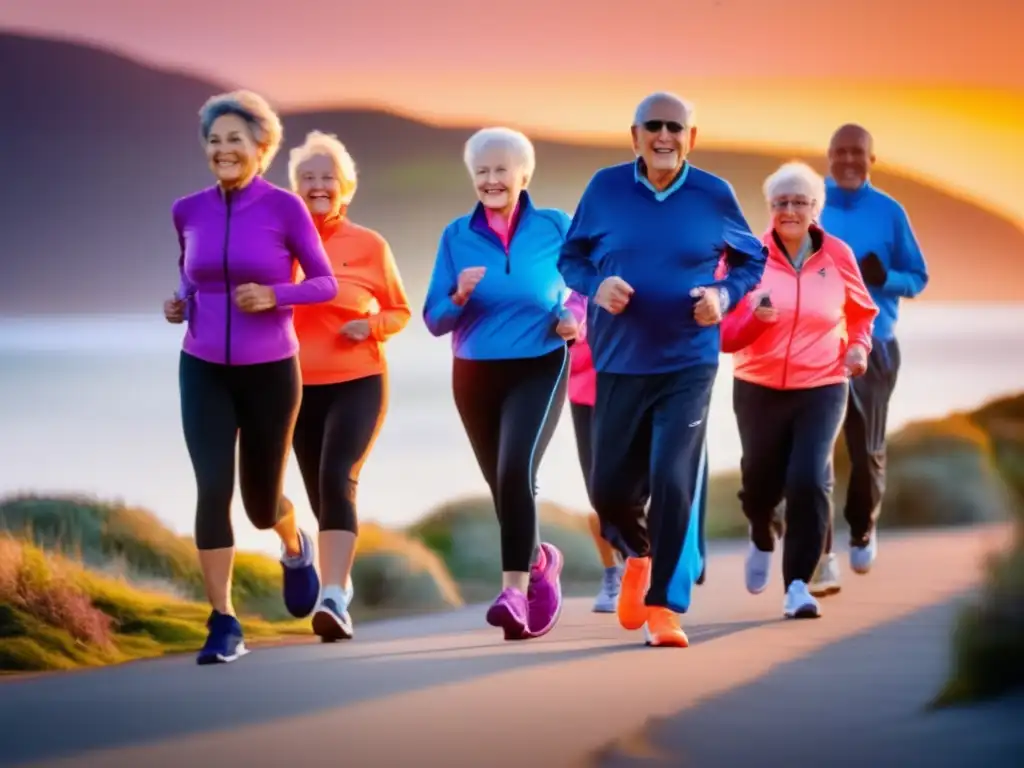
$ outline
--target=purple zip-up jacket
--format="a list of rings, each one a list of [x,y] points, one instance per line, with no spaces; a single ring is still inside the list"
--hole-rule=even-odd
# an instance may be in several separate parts
[[[298,341],[292,324],[293,305],[321,303],[333,299],[337,292],[337,281],[309,211],[298,196],[257,177],[249,185],[226,196],[217,185],[177,200],[171,210],[181,249],[179,264],[181,279],[178,296],[187,300],[187,331],[182,345],[185,352],[207,362],[230,365],[247,365],[285,360],[298,352]],[[249,314],[237,309],[233,299],[234,289],[249,282],[273,288],[278,305],[272,310]],[[306,278],[297,284],[293,278],[296,259]]]

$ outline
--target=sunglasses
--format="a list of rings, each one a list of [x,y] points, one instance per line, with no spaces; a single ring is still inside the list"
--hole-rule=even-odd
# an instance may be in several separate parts
[[[684,125],[676,121],[652,120],[647,120],[642,123],[645,130],[652,133],[660,133],[662,128],[666,128],[672,134],[676,134],[680,133],[685,129]]]

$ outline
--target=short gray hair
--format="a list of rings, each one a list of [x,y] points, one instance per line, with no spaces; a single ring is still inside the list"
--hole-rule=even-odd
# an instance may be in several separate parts
[[[812,210],[814,216],[820,213],[825,203],[826,187],[823,177],[807,164],[799,161],[792,161],[782,165],[765,180],[763,187],[763,194],[769,203],[777,196],[785,191],[790,191],[805,194],[813,201]]]
[[[508,151],[512,156],[518,168],[524,172],[526,185],[532,178],[536,165],[535,151],[532,142],[521,132],[505,127],[483,128],[471,136],[464,146],[464,162],[472,177],[477,160],[483,152],[494,147],[499,147]]]
[[[262,150],[259,163],[259,172],[263,173],[269,168],[280,147],[283,137],[283,127],[279,117],[263,97],[251,91],[245,90],[239,90],[216,95],[206,101],[199,110],[201,139],[207,140],[213,124],[219,117],[230,114],[242,118],[247,125],[257,146]]]
[[[292,149],[289,154],[289,164],[288,169],[290,182],[293,190],[298,188],[298,168],[305,162],[315,156],[327,156],[333,161],[340,186],[340,199],[343,205],[350,204],[357,190],[358,182],[356,165],[351,155],[336,135],[314,130],[308,133],[303,144]]]
[[[691,103],[670,92],[655,92],[644,98],[637,106],[634,115],[633,126],[638,126],[646,121],[648,112],[655,104],[666,103],[673,103],[682,108],[685,126],[690,129],[695,123],[695,109]]]

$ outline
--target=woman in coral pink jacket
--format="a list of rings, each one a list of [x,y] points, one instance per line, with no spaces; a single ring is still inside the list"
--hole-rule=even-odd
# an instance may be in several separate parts
[[[596,375],[590,349],[586,339],[586,319],[587,299],[573,291],[565,305],[573,314],[577,321],[579,329],[576,341],[570,348],[570,373],[568,391],[578,454],[588,494],[591,488],[590,473],[592,456],[591,425],[596,394]],[[601,535],[599,519],[595,513],[589,516],[590,529],[605,571],[601,588],[594,602],[593,611],[600,613],[615,613],[622,577],[622,568],[613,549]]]
[[[764,190],[772,214],[772,225],[764,240],[770,253],[761,284],[722,324],[722,351],[734,353],[734,408],[742,445],[740,500],[750,526],[751,543],[746,561],[746,586],[755,595],[767,588],[775,542],[772,523],[775,508],[785,499],[786,523],[783,546],[784,615],[789,618],[819,617],[820,607],[808,588],[824,551],[826,535],[832,519],[833,451],[845,415],[850,377],[866,371],[873,322],[878,311],[866,288],[850,248],[814,224],[826,197],[824,179],[803,163],[786,163],[766,180]]]

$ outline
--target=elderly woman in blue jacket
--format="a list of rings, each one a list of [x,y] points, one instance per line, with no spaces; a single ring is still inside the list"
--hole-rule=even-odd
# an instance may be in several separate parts
[[[426,324],[434,336],[452,335],[454,401],[482,473],[490,489],[501,530],[502,590],[487,612],[487,622],[502,629],[508,641],[545,635],[556,624],[562,605],[560,578],[563,561],[562,553],[549,543],[540,543],[536,502],[536,472],[561,414],[566,397],[568,362],[567,344],[577,337],[578,321],[565,305],[569,292],[557,268],[558,255],[570,221],[565,212],[535,207],[526,189],[536,166],[533,145],[522,133],[504,128],[487,128],[470,137],[463,157],[479,201],[471,212],[452,221],[442,234],[423,312]]]

